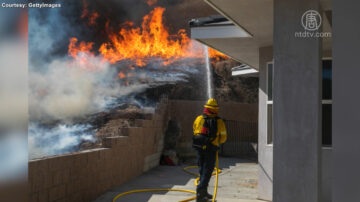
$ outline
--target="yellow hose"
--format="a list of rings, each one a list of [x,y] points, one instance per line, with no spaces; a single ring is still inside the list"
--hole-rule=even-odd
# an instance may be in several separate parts
[[[146,192],[168,191],[174,191],[191,193],[196,194],[196,191],[191,190],[179,189],[140,189],[138,190],[133,190],[119,194],[113,199],[113,202],[114,202],[119,198],[126,195],[135,193]],[[216,176],[215,181],[215,187],[212,202],[215,202],[216,198],[218,183],[218,174],[222,172],[220,171],[222,170],[218,169],[219,165],[218,158],[218,152],[216,152],[216,168],[213,169],[216,171],[211,174]],[[186,169],[196,168],[199,166],[189,166],[184,168],[184,171],[190,174],[195,176],[199,176],[199,174],[189,171]],[[178,202],[185,202],[190,201],[196,199],[196,196],[192,197]],[[197,177],[195,181],[195,185],[198,185],[199,177]]]
[[[113,202],[114,202],[119,198],[126,195],[135,193],[144,192],[148,192],[165,191],[171,191],[186,192],[196,194],[196,191],[180,189],[143,189],[139,190],[134,190],[122,193],[116,196],[113,200]]]
[[[217,193],[218,181],[218,175],[219,171],[218,166],[219,168],[218,156],[218,152],[216,152],[216,171],[214,172],[216,172],[215,176],[216,174],[215,181],[215,185],[213,197],[212,202],[215,202],[216,197]]]

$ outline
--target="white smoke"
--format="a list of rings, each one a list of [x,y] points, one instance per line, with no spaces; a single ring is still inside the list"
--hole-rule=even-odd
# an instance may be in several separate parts
[[[132,93],[141,92],[149,86],[145,84],[136,84],[129,86],[122,86],[117,79],[117,72],[116,68],[112,67],[101,58],[90,55],[82,55],[82,59],[86,59],[87,62],[66,58],[61,60],[55,60],[49,64],[47,70],[42,72],[29,71],[29,102],[30,122],[28,131],[29,151],[29,158],[32,159],[41,157],[78,151],[83,141],[92,142],[96,140],[94,129],[90,131],[91,125],[85,125],[81,124],[73,125],[67,125],[63,123],[71,123],[74,118],[88,115],[97,112],[106,110],[106,107],[114,103],[117,99]],[[52,120],[61,121],[57,124],[49,126],[40,125],[39,123],[48,122]]]
[[[194,61],[180,61],[170,67],[164,67],[161,59],[151,58],[150,65],[130,71],[126,64],[121,68],[121,64],[109,65],[100,55],[96,56],[88,53],[78,53],[78,60],[63,55],[68,43],[69,38],[75,36],[84,41],[87,36],[81,36],[84,31],[82,26],[78,26],[78,21],[72,21],[67,10],[56,9],[48,12],[41,9],[29,9],[29,94],[29,112],[30,116],[29,137],[29,148],[30,158],[52,155],[75,151],[81,142],[87,140],[92,141],[95,135],[87,130],[91,126],[80,125],[74,125],[74,118],[81,117],[106,110],[110,107],[117,107],[119,101],[144,91],[148,88],[169,82],[174,83],[187,81],[190,74],[200,73],[193,67]],[[118,74],[120,69],[124,69],[126,73],[131,73],[133,77],[119,80]],[[48,123],[61,123],[50,127]],[[142,107],[147,106],[139,101],[138,105]],[[47,123],[48,127],[44,127],[43,123]]]
[[[96,140],[94,137],[94,131],[90,131],[91,125],[75,125],[71,126],[60,124],[53,128],[45,128],[33,123],[29,124],[29,137],[28,141],[30,153],[29,154],[29,159],[39,158],[45,156],[53,155],[71,152],[77,151],[79,146],[82,141],[94,142]]]
[[[88,62],[84,63],[70,60],[56,60],[49,64],[47,72],[29,72],[29,84],[30,88],[29,101],[31,120],[44,120],[48,119],[65,120],[93,113],[104,110],[109,102],[114,98],[124,96],[136,92],[140,92],[146,89],[147,85],[143,84],[127,86],[121,86],[116,80],[116,69],[112,67],[107,63],[103,61],[100,57],[88,56]],[[98,69],[89,69],[89,64],[90,64]]]

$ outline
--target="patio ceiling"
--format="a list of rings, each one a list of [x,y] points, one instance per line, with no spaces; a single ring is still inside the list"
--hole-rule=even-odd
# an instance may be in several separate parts
[[[220,13],[222,15],[228,19],[236,26],[244,32],[248,33],[248,37],[207,37],[209,38],[204,37],[192,36],[192,37],[205,44],[222,52],[243,63],[248,65],[253,68],[258,69],[259,67],[259,48],[261,47],[272,46],[273,42],[273,0],[203,0]],[[331,38],[323,38],[323,53],[325,57],[331,56]],[[324,13],[323,18],[323,31],[331,32],[331,20]],[[331,10],[331,0],[320,0],[321,6],[324,11],[328,11]]]
[[[259,47],[268,46],[272,45],[273,23],[273,0],[204,0],[221,14],[231,21],[240,29],[249,34],[249,37],[225,38],[208,38],[196,39],[203,43],[208,45],[230,56],[234,59],[248,65],[253,68],[258,69],[259,65]]]

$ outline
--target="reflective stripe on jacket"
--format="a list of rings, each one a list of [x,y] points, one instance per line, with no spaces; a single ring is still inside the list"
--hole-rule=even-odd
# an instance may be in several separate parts
[[[213,145],[218,146],[226,141],[227,137],[227,134],[225,124],[223,120],[219,118],[217,121],[217,131],[216,135],[217,137],[212,142]],[[193,134],[196,135],[200,135],[205,121],[204,117],[201,115],[199,116],[198,116],[194,122],[193,127]]]

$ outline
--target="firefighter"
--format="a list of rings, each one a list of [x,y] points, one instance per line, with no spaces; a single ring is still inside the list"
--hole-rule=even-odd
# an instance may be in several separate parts
[[[212,199],[212,195],[208,193],[207,189],[212,173],[214,169],[216,158],[216,153],[219,149],[220,144],[224,143],[227,138],[226,128],[224,122],[221,118],[217,116],[219,108],[216,99],[210,98],[204,106],[204,111],[202,115],[198,116],[194,122],[193,127],[193,146],[198,152],[198,162],[200,177],[199,183],[196,190],[197,202],[204,202]]]

